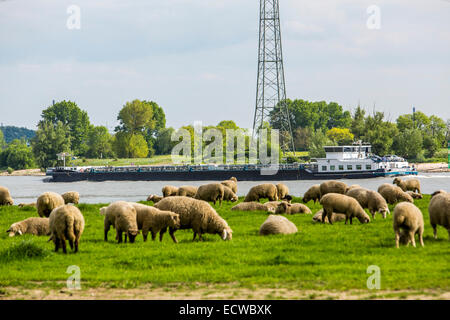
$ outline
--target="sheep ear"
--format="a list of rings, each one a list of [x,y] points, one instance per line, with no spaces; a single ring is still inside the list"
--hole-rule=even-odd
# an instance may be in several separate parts
[[[21,230],[19,229],[18,231],[19,235],[22,235],[23,234]]]
[[[222,233],[222,239],[225,240],[227,239],[227,234],[228,236],[227,231],[227,230],[224,229]]]

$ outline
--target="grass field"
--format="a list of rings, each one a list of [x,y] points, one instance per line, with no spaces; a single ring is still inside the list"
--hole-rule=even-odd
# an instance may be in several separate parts
[[[136,158],[114,159],[85,159],[79,158],[75,160],[71,160],[67,165],[74,166],[128,166],[132,164],[137,165],[156,165],[171,164],[172,162],[171,155],[163,155],[159,156],[155,156],[151,158]]]
[[[253,290],[257,288],[282,288],[290,290],[340,291],[357,290],[367,291],[367,268],[372,265],[379,266],[381,271],[381,289],[386,291],[409,290],[424,292],[428,290],[450,291],[450,245],[446,229],[439,227],[437,241],[433,238],[427,210],[430,196],[426,195],[423,200],[415,201],[425,216],[425,248],[405,247],[395,249],[391,215],[385,221],[378,215],[370,224],[362,225],[356,220],[352,226],[339,223],[332,225],[313,224],[311,215],[287,216],[299,227],[299,233],[293,235],[262,237],[258,236],[259,227],[267,217],[266,212],[248,213],[231,211],[232,204],[224,204],[215,208],[227,221],[233,230],[233,240],[225,242],[217,235],[205,235],[205,242],[192,242],[192,231],[178,231],[176,235],[180,243],[175,245],[167,234],[162,242],[143,242],[142,236],[138,236],[136,244],[119,244],[114,243],[114,230],[110,231],[109,242],[103,242],[103,218],[98,212],[101,205],[78,205],[85,217],[86,227],[80,243],[80,253],[53,253],[53,243],[47,241],[48,237],[34,237],[27,235],[10,239],[5,232],[11,224],[36,214],[35,209],[20,209],[16,207],[0,207],[0,287],[33,289],[38,288],[57,289],[65,286],[68,266],[75,265],[81,268],[81,282],[84,289],[122,288],[131,289],[148,285],[154,290],[177,286],[192,288],[202,285],[220,288],[245,288]],[[316,212],[320,207],[309,202],[312,211]]]

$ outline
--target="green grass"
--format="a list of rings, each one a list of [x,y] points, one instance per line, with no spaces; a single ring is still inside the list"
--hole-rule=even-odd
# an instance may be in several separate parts
[[[192,242],[192,231],[177,231],[176,235],[180,243],[175,245],[167,234],[162,242],[144,242],[139,235],[135,244],[118,244],[114,242],[114,230],[109,231],[110,242],[103,242],[103,218],[97,212],[102,205],[78,205],[85,217],[86,227],[81,240],[79,253],[53,253],[53,242],[47,242],[48,237],[34,237],[27,235],[10,239],[5,231],[15,222],[37,214],[31,209],[22,210],[17,207],[0,207],[0,286],[7,286],[59,288],[68,278],[66,271],[70,265],[80,266],[82,287],[108,287],[133,288],[141,285],[194,287],[199,283],[256,288],[260,287],[326,290],[339,290],[366,289],[368,265],[378,265],[381,269],[381,290],[391,290],[450,289],[450,247],[447,231],[439,226],[437,241],[433,239],[427,209],[430,197],[426,195],[423,200],[415,201],[425,216],[425,248],[402,247],[395,249],[391,215],[384,221],[379,214],[371,224],[363,225],[356,220],[352,226],[339,223],[332,225],[313,224],[311,215],[301,215],[287,216],[299,227],[299,233],[293,235],[262,237],[258,236],[259,227],[267,217],[267,213],[249,213],[230,211],[232,204],[224,204],[216,209],[227,221],[233,230],[233,240],[225,242],[217,235],[205,235],[205,242]],[[316,212],[320,207],[309,202],[311,209]]]
[[[80,158],[75,160],[71,160],[67,165],[74,166],[128,166],[132,164],[137,165],[154,165],[171,164],[172,162],[171,155],[162,155],[158,156],[155,156],[151,158],[137,158],[115,159],[86,159]]]

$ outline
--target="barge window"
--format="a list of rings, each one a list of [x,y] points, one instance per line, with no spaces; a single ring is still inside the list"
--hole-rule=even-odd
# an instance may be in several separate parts
[[[366,170],[371,170],[372,169],[370,164],[366,165]]]
[[[335,171],[336,169],[334,165],[331,165],[330,168],[331,171]]]
[[[347,165],[347,170],[352,170],[352,165]]]
[[[322,171],[327,171],[327,166],[322,166]]]
[[[342,171],[344,170],[344,165],[339,165],[339,170]]]
[[[358,170],[362,170],[362,165],[356,165],[356,169]]]

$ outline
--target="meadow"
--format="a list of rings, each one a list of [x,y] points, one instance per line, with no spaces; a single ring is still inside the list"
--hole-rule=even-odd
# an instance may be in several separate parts
[[[433,238],[427,210],[430,196],[425,194],[423,199],[414,202],[422,210],[425,222],[424,247],[395,247],[391,214],[385,220],[379,215],[367,225],[362,225],[356,219],[351,226],[341,222],[330,225],[314,223],[311,215],[286,216],[297,225],[299,232],[293,235],[260,237],[258,229],[268,216],[265,212],[238,212],[229,210],[234,204],[225,203],[214,206],[218,212],[228,223],[233,230],[233,240],[225,242],[217,235],[204,235],[205,242],[192,242],[193,233],[189,230],[175,232],[180,244],[174,244],[167,233],[162,243],[149,241],[144,243],[140,234],[134,244],[118,244],[113,241],[115,233],[111,229],[108,242],[103,242],[103,217],[99,215],[99,210],[104,204],[90,205],[82,204],[78,206],[84,215],[86,222],[86,227],[80,243],[80,252],[74,255],[71,251],[67,254],[53,252],[54,247],[47,237],[35,237],[28,235],[11,238],[5,232],[11,224],[37,214],[34,208],[0,207],[0,287],[41,288],[57,289],[65,286],[68,266],[75,265],[80,267],[82,288],[137,288],[144,285],[160,288],[177,285],[192,287],[202,284],[248,288],[282,288],[300,290],[334,290],[338,291],[361,290],[367,292],[368,266],[377,265],[381,272],[381,289],[386,291],[407,290],[427,290],[450,291],[450,244],[447,231],[438,226],[438,240]],[[307,203],[314,213],[320,209],[320,204]],[[301,198],[295,198],[293,202],[299,202]]]

